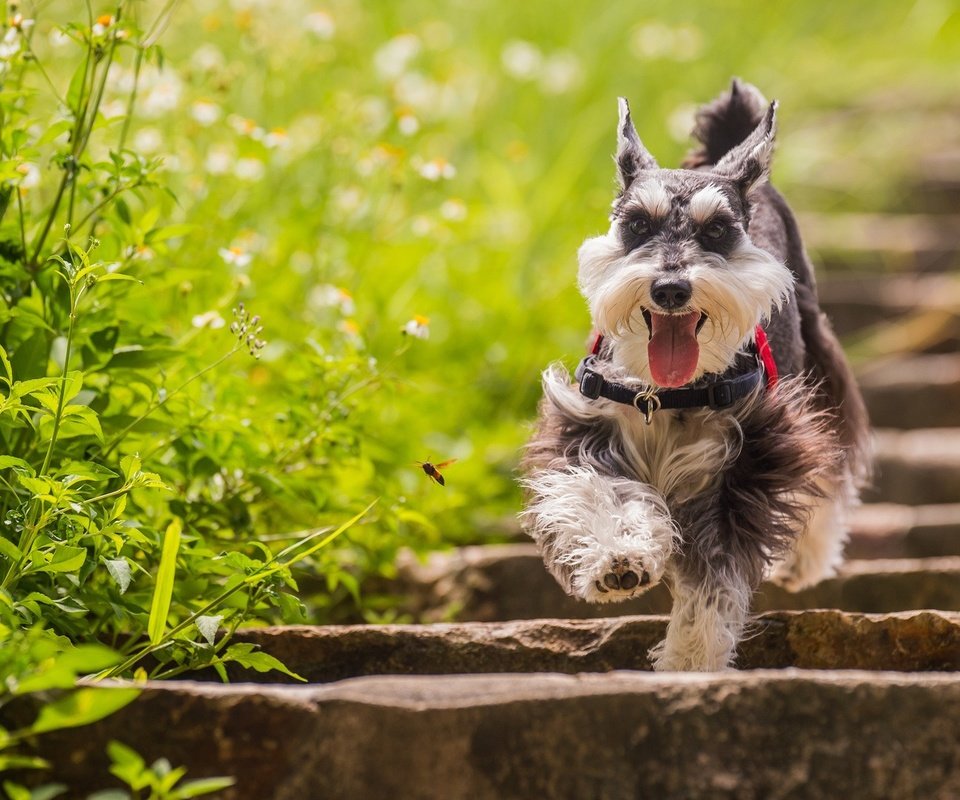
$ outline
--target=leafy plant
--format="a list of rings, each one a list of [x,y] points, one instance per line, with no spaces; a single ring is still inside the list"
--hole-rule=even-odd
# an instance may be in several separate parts
[[[87,2],[85,20],[37,21],[11,7],[0,42],[0,648],[0,705],[28,693],[45,702],[32,725],[0,733],[7,766],[43,766],[22,749],[30,738],[51,729],[90,722],[135,697],[136,691],[74,686],[79,676],[167,677],[209,665],[225,679],[227,662],[262,671],[287,669],[269,655],[229,641],[243,622],[304,619],[291,567],[304,559],[316,565],[321,550],[363,518],[355,493],[323,511],[283,470],[308,456],[326,432],[309,437],[282,429],[263,447],[265,432],[252,418],[249,366],[224,371],[244,356],[255,365],[266,347],[263,321],[240,299],[241,285],[226,287],[215,310],[177,325],[159,317],[150,300],[166,290],[167,264],[194,226],[161,222],[175,207],[175,197],[164,184],[162,160],[130,148],[131,123],[147,70],[160,71],[164,57],[156,42],[178,4],[168,1],[146,25],[139,25],[140,3],[120,0],[109,14],[96,15]],[[135,793],[149,788],[152,797],[185,797],[208,790],[196,782],[175,788],[181,773],[160,766],[139,769]],[[314,522],[314,527],[265,544],[252,535],[279,500],[304,509],[275,519]],[[333,379],[348,396],[351,383],[375,380],[367,369]],[[218,310],[233,306],[233,322],[228,326]],[[6,793],[19,798],[26,791],[10,783]],[[335,400],[341,413],[350,407],[346,396]],[[241,393],[221,392],[223,387],[248,387]],[[44,666],[55,655],[59,666]]]

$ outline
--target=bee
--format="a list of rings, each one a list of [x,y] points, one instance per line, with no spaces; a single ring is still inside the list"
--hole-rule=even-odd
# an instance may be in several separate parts
[[[445,486],[445,480],[440,470],[454,463],[458,459],[450,459],[434,464],[428,461],[422,462],[415,462],[424,472],[431,479],[441,486]]]

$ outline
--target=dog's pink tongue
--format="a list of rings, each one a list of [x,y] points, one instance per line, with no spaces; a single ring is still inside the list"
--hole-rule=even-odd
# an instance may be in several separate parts
[[[648,358],[652,377],[657,384],[664,387],[679,387],[691,381],[696,370],[699,358],[699,346],[696,336],[696,327],[701,315],[698,311],[682,315],[673,315],[651,314],[651,337],[648,343]]]

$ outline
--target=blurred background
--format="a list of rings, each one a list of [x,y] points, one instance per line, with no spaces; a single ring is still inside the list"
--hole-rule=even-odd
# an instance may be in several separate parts
[[[131,66],[112,69],[101,112],[116,125],[130,124],[128,145],[144,156],[163,158],[163,180],[172,193],[132,199],[133,219],[182,223],[160,247],[140,241],[143,285],[125,300],[129,321],[187,343],[197,364],[223,350],[230,307],[241,301],[261,318],[267,343],[259,361],[233,361],[205,379],[201,393],[208,417],[196,469],[182,489],[186,504],[224,504],[235,509],[231,535],[261,539],[335,520],[380,496],[376,522],[354,530],[313,564],[313,620],[394,619],[400,613],[375,578],[391,578],[398,549],[426,552],[457,544],[505,541],[517,536],[516,466],[539,399],[539,371],[554,359],[575,365],[591,325],[575,286],[576,250],[583,239],[604,230],[614,187],[616,96],[628,96],[641,137],[663,166],[677,165],[686,149],[694,110],[740,76],[782,103],[773,182],[793,203],[820,274],[824,299],[855,362],[861,366],[908,350],[948,351],[960,335],[955,316],[960,290],[953,276],[960,220],[960,9],[951,0],[892,0],[762,5],[724,0],[669,4],[480,0],[347,1],[199,0],[179,5],[162,35],[163,61],[144,66],[132,124],[123,122]],[[414,462],[450,460],[445,489],[433,484]],[[37,48],[54,60],[63,38],[54,33]],[[142,3],[142,15],[150,18],[161,3]]]

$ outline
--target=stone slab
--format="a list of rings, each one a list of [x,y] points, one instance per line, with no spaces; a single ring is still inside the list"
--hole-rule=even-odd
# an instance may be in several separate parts
[[[104,786],[106,742],[116,738],[140,751],[148,761],[162,757],[187,768],[189,777],[231,774],[238,784],[220,795],[224,800],[303,800],[307,798],[377,798],[508,800],[515,798],[583,798],[617,800],[628,797],[793,798],[951,798],[960,795],[960,677],[951,674],[785,671],[689,675],[638,673],[364,677],[318,687],[228,686],[183,682],[149,683],[135,703],[93,726],[50,733],[40,738],[40,753],[53,762],[52,778],[71,786],[76,795]]]
[[[900,558],[924,558],[960,555],[960,503],[915,506],[887,503],[874,503],[860,506],[852,515],[850,536],[845,552],[849,559]]]
[[[458,674],[551,672],[568,673],[653,669],[646,652],[665,636],[667,616],[637,616],[587,620],[542,619],[493,623],[447,623],[424,625],[288,626],[240,630],[234,639],[256,645],[314,684],[370,675]],[[796,612],[767,612],[754,620],[735,661],[738,669],[767,669],[774,668],[899,670],[903,671],[960,670],[960,614],[928,611],[873,615],[820,610]],[[294,682],[282,674],[233,670],[230,679],[263,682]],[[217,680],[211,670],[208,679]]]
[[[858,371],[858,380],[866,402],[872,424],[882,428],[946,428],[960,426],[960,353],[937,354],[887,358],[874,362]]]
[[[876,474],[873,481],[873,488],[864,493],[865,500],[918,505],[960,503],[960,428],[932,428],[911,430],[880,429],[876,431]]]
[[[396,591],[408,598],[408,610],[417,620],[431,622],[456,618],[463,621],[489,621],[542,618],[590,618],[644,614],[668,614],[672,603],[667,588],[661,584],[636,599],[624,603],[593,605],[568,597],[546,571],[533,543],[468,547],[431,555],[423,565],[411,557],[401,562]],[[866,613],[878,613],[927,608],[960,611],[960,557],[850,561],[843,565],[840,575],[795,594],[766,583],[755,598],[755,611],[827,608]]]

